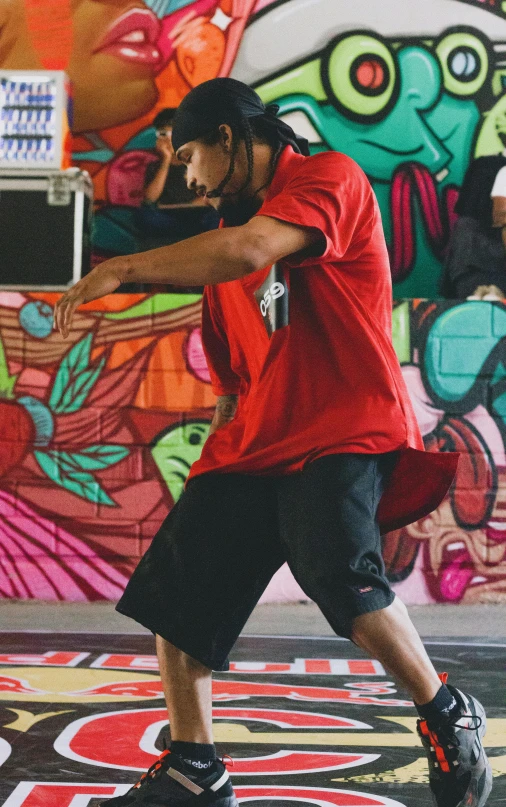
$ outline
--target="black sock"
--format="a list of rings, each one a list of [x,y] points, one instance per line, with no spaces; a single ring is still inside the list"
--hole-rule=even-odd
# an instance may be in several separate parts
[[[428,723],[437,724],[452,718],[458,713],[460,708],[457,701],[445,684],[442,684],[435,697],[428,703],[421,705],[415,704],[417,710],[421,718],[427,720]]]
[[[195,772],[200,772],[205,773],[212,766],[216,759],[216,752],[214,744],[206,744],[192,743],[180,741],[172,741],[170,745],[170,750],[174,753],[182,757],[184,761],[195,769]]]

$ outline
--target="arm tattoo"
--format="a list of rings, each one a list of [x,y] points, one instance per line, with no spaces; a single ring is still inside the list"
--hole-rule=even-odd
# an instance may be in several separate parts
[[[211,435],[221,427],[232,421],[235,415],[238,403],[238,395],[224,395],[218,397],[216,408],[208,435]]]
[[[235,415],[238,403],[238,395],[225,395],[218,397],[216,408],[216,413],[222,420],[231,421]]]

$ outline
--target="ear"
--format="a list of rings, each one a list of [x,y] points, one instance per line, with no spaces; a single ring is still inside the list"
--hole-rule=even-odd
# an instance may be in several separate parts
[[[220,137],[220,141],[223,147],[227,152],[231,152],[232,148],[233,136],[231,127],[227,124],[223,124],[219,126]]]

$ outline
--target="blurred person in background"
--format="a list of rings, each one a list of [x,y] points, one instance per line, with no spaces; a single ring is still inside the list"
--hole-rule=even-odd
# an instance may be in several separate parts
[[[173,243],[217,227],[219,223],[219,216],[205,198],[199,196],[187,187],[185,176],[185,166],[176,158],[172,143],[172,123],[175,110],[168,108],[161,111],[153,121],[156,132],[156,151],[158,159],[149,164],[146,171],[145,180],[144,200],[138,211],[138,226],[147,237],[154,236],[162,239],[168,243]]]
[[[500,154],[480,157],[471,163],[466,173],[455,210],[459,217],[452,232],[446,263],[442,290],[445,298],[501,300],[506,297],[506,116],[501,116],[496,122],[496,131],[505,149]]]

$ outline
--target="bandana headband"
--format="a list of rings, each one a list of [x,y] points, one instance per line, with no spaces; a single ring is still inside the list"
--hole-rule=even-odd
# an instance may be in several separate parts
[[[309,146],[307,140],[297,135],[292,128],[276,116],[280,108],[275,104],[265,105],[255,91],[245,84],[230,78],[220,78],[207,81],[194,88],[183,100],[176,111],[173,124],[172,143],[176,151],[187,143],[201,138],[225,123],[231,125],[240,124],[242,120],[258,118],[276,135],[281,143],[292,146],[296,152],[309,155]]]

